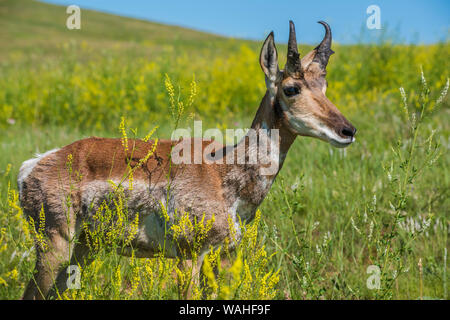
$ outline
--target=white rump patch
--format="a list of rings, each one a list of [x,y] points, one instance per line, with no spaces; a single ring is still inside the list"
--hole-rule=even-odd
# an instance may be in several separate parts
[[[40,160],[49,155],[52,153],[56,152],[60,149],[56,148],[46,152],[43,154],[39,154],[37,153],[34,158],[24,161],[21,166],[19,170],[18,179],[19,196],[21,199],[22,195],[23,183],[32,171],[34,167],[38,164]]]

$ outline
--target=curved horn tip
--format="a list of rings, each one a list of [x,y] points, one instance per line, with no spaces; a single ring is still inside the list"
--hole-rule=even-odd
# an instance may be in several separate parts
[[[326,45],[329,47],[331,46],[332,37],[331,30],[330,26],[327,23],[323,21],[319,21],[317,22],[321,24],[324,26],[325,30],[325,35],[322,41],[319,46]]]
[[[323,25],[326,31],[326,34],[330,34],[331,36],[331,26],[330,28],[329,24],[324,21],[318,21],[318,23]]]
[[[317,52],[316,56],[314,57],[314,61],[318,62],[324,70],[326,66],[327,66],[329,58],[334,52],[331,48],[332,37],[331,33],[331,29],[329,25],[325,22],[321,20],[317,22],[321,24],[324,26],[325,30],[325,34],[323,39],[319,45],[315,48]]]
[[[321,24],[327,28],[330,28],[329,24],[326,22],[321,20],[317,22],[317,23]]]
[[[329,24],[324,21],[320,20],[322,21],[318,21],[318,23],[323,25],[326,31],[326,35],[328,35],[329,34],[331,38],[331,29],[329,25]]]

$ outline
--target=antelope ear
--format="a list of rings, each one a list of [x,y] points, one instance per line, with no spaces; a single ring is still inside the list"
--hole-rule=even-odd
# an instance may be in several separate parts
[[[262,47],[260,54],[260,64],[263,71],[266,77],[266,81],[272,82],[274,83],[277,77],[279,72],[277,52],[274,41],[274,35],[273,30],[267,37]]]
[[[313,49],[308,53],[301,59],[301,63],[305,70],[308,70],[314,58],[317,53],[316,49]]]

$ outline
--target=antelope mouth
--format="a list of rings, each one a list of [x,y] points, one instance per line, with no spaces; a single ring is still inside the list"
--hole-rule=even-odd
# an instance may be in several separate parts
[[[354,142],[355,138],[354,134],[356,133],[356,129],[351,129],[351,133],[343,131],[345,132],[343,134],[339,134],[334,130],[324,126],[320,126],[320,138],[325,141],[330,143],[333,146],[339,148],[344,148],[348,146]],[[341,132],[344,130],[340,130]]]
[[[355,137],[350,137],[352,138],[344,139],[339,139],[339,140],[332,138],[329,141],[330,144],[335,147],[340,148],[344,148],[348,146],[354,142],[355,141]]]
[[[337,131],[331,130],[324,130],[330,144],[335,147],[340,148],[344,148],[348,146],[354,142],[355,140],[356,128],[351,125],[347,126],[345,126]]]

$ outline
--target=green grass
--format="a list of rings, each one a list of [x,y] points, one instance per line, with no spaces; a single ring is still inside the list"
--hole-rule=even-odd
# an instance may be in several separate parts
[[[336,54],[331,57],[328,72],[328,96],[358,129],[356,143],[344,150],[336,149],[321,141],[300,137],[294,144],[279,176],[261,207],[262,215],[258,237],[270,255],[269,268],[280,271],[277,299],[417,299],[421,297],[448,299],[449,272],[445,254],[449,249],[449,105],[447,97],[420,125],[411,161],[407,161],[415,135],[404,112],[399,87],[404,87],[408,95],[409,112],[419,117],[422,86],[420,72],[421,66],[431,92],[426,109],[432,108],[449,76],[450,43],[426,46],[410,45],[393,45],[386,41],[378,45],[332,46]],[[63,146],[86,136],[119,136],[118,126],[122,115],[126,116],[131,126],[138,128],[141,137],[158,123],[157,137],[170,137],[171,122],[164,82],[165,72],[179,84],[182,93],[187,93],[193,75],[198,85],[197,99],[181,126],[192,126],[192,119],[202,119],[204,127],[232,128],[249,126],[265,89],[263,75],[257,62],[261,43],[224,38],[191,30],[82,10],[82,30],[70,31],[65,28],[65,8],[31,1],[0,0],[0,213],[0,226],[4,232],[0,237],[0,299],[16,299],[20,297],[34,265],[34,255],[20,258],[32,245],[26,241],[20,222],[7,202],[8,185],[15,189],[19,165],[35,153]],[[380,290],[369,290],[365,284],[369,276],[366,272],[369,265],[379,265],[383,273]],[[410,174],[421,165],[433,149],[427,139],[433,131],[440,155],[434,163],[428,164],[409,182]],[[431,217],[428,230],[414,234],[396,226],[412,221],[420,226]],[[287,47],[277,44],[282,68]],[[312,47],[300,46],[302,56]],[[402,157],[394,153],[399,141]],[[419,272],[419,258],[424,268]],[[104,274],[114,273],[104,267]]]

